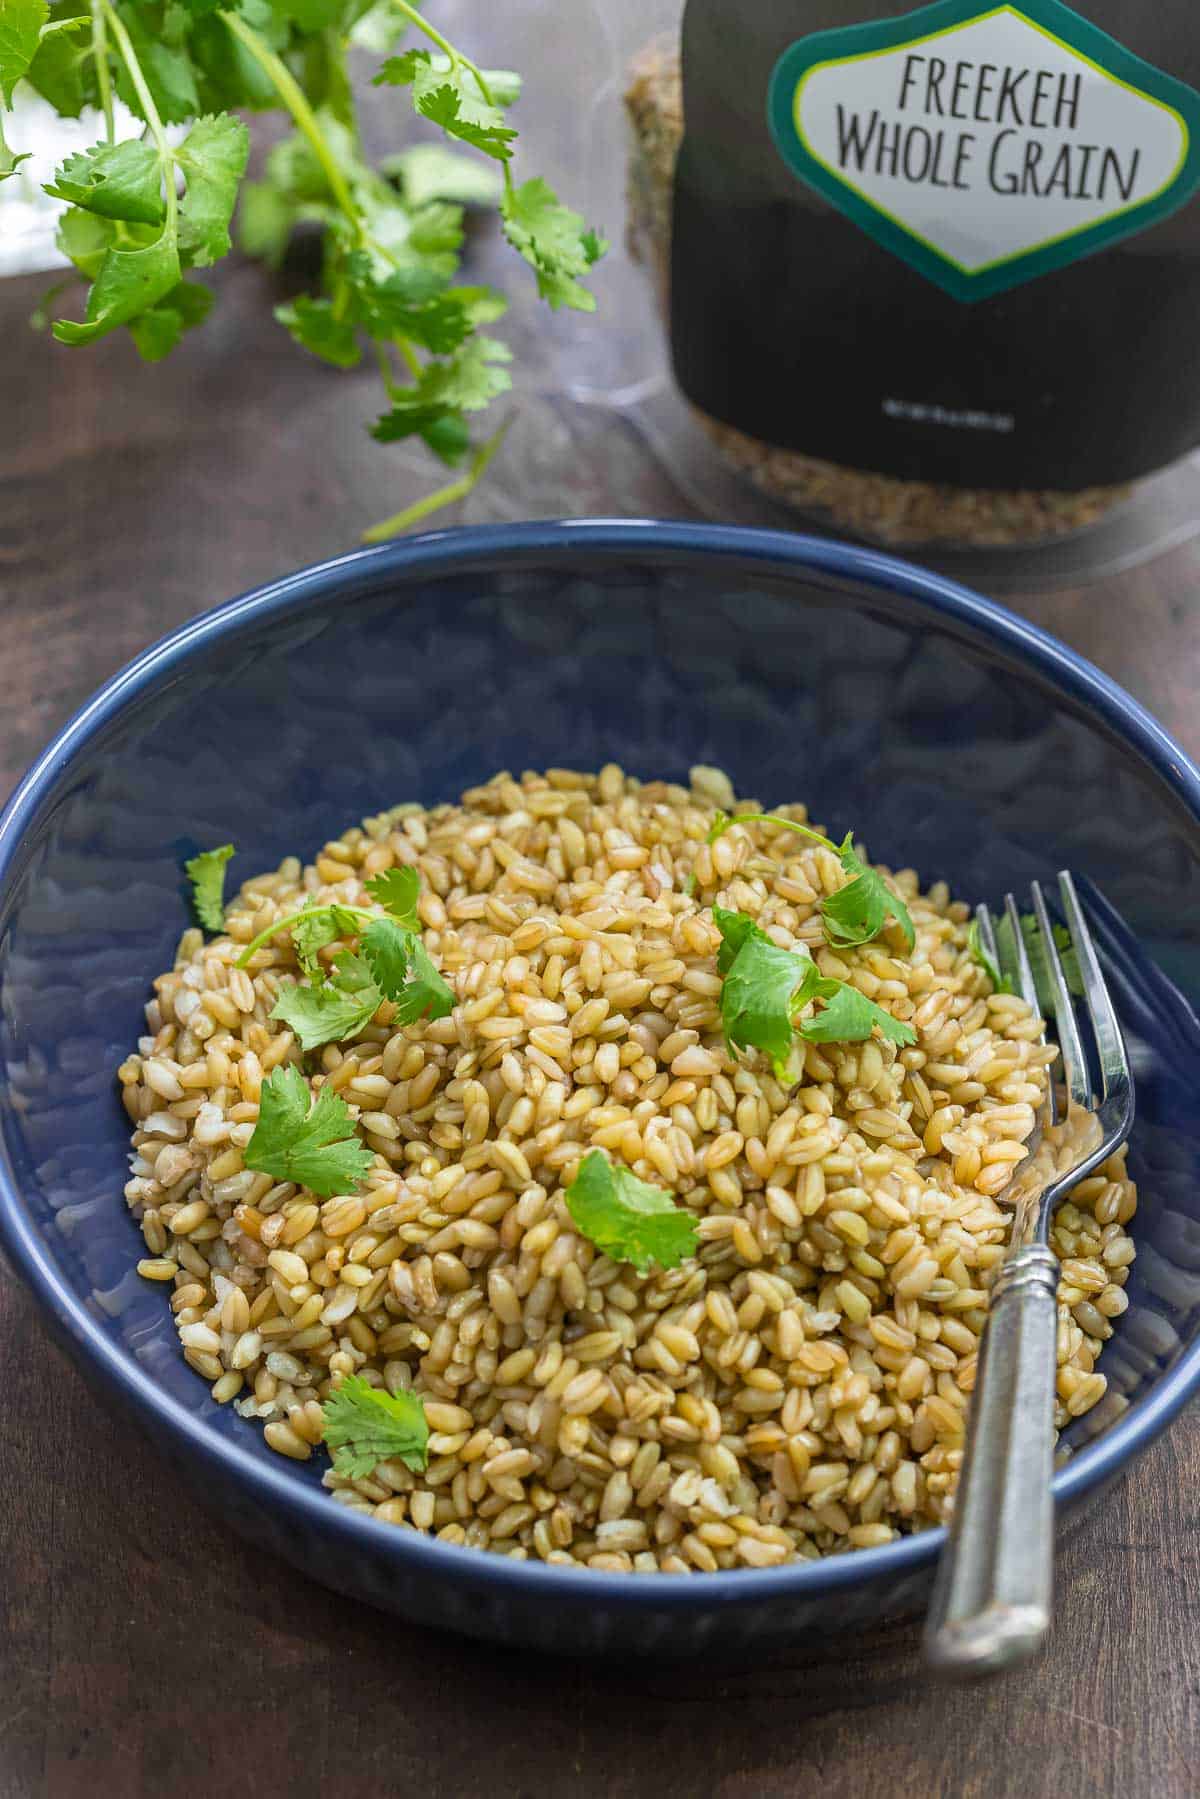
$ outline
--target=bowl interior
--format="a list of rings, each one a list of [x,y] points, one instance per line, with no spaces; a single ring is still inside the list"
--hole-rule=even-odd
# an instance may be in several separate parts
[[[940,584],[877,559],[803,541],[635,528],[463,534],[355,558],[297,578],[190,629],[115,684],[17,802],[0,845],[0,1134],[12,1188],[64,1285],[111,1340],[207,1428],[277,1466],[256,1425],[219,1406],[181,1360],[162,1294],[135,1274],[141,1239],[123,1205],[128,1134],[113,1071],[138,1037],[150,978],[168,966],[188,916],[180,862],[199,847],[236,842],[233,883],[294,853],[308,860],[327,837],[399,800],[440,801],[497,770],[618,763],[643,776],[682,779],[697,761],[725,767],[739,794],[769,804],[800,797],[834,834],[852,827],[879,859],[948,881],[958,897],[996,899],[1066,865],[1087,878],[1128,924],[1104,915],[1104,943],[1136,1065],[1139,1118],[1131,1161],[1142,1189],[1131,1305],[1104,1357],[1111,1397],[1073,1432],[1069,1449],[1141,1405],[1195,1337],[1200,1316],[1200,1032],[1191,1008],[1200,998],[1200,825],[1163,748],[1126,738],[1119,693],[1078,676],[1032,633],[995,624],[988,608],[946,600]]]

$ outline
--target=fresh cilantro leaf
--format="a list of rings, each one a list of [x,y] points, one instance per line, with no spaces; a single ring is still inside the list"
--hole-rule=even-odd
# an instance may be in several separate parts
[[[475,74],[462,63],[456,63],[421,48],[388,59],[375,77],[375,84],[412,86],[414,107],[418,114],[441,128],[444,132],[501,161],[509,160],[517,131],[505,125],[501,107],[488,101]],[[519,92],[519,80],[510,76],[508,91],[515,100],[512,82]],[[491,75],[485,75],[489,93],[497,99]]]
[[[35,89],[63,117],[78,117],[86,105],[95,104],[98,94],[90,29],[43,33],[25,77]],[[88,0],[61,0],[50,8],[53,21],[60,22],[79,17],[89,19]]]
[[[336,941],[356,934],[361,927],[359,914],[346,908],[333,905],[305,908],[291,923],[291,934],[294,951],[303,970],[315,981],[325,977],[317,956],[319,951]]]
[[[450,354],[461,346],[477,324],[501,315],[506,308],[501,297],[481,288],[449,288],[446,277],[435,268],[417,261],[403,264],[379,280],[371,259],[360,251],[346,257],[343,272],[349,285],[353,318],[374,336],[389,339],[398,335],[438,355]]]
[[[294,1029],[304,1051],[354,1036],[370,1022],[383,998],[362,957],[345,952],[337,958],[329,978],[318,985],[297,985],[286,988],[280,995],[270,1015]]]
[[[161,164],[154,146],[135,138],[112,145],[102,144],[68,158],[56,172],[55,181],[47,186],[45,192],[107,218],[158,225],[164,217]]]
[[[362,937],[362,954],[378,987],[386,998],[395,1001],[400,1000],[410,968],[411,946],[416,940],[413,934],[389,918],[377,918],[367,926]]]
[[[308,1082],[294,1065],[274,1069],[262,1083],[258,1121],[243,1154],[246,1168],[303,1186],[321,1198],[358,1190],[375,1158],[357,1138],[351,1116],[342,1096],[326,1084],[314,1100]]]
[[[393,442],[418,434],[447,462],[459,461],[469,442],[462,414],[483,409],[494,398],[511,388],[511,376],[504,364],[510,360],[510,352],[498,340],[476,335],[449,361],[427,363],[416,383],[393,394],[394,406],[371,427],[371,435],[381,442]]]
[[[227,113],[198,119],[173,155],[185,176],[186,190],[179,206],[179,238],[181,254],[188,266],[207,267],[230,249],[229,229],[239,185],[246,166],[250,138],[244,124]]]
[[[407,234],[407,243],[412,252],[448,278],[452,276],[457,265],[457,256],[463,242],[463,222],[462,207],[443,201],[436,201],[419,208],[411,219]]]
[[[335,366],[349,369],[361,360],[361,348],[353,322],[339,315],[332,301],[300,295],[295,300],[275,307],[275,318],[285,326],[296,341],[313,354]]]
[[[419,933],[420,927],[417,905],[420,888],[420,876],[415,868],[407,865],[390,868],[368,879],[365,885],[370,896],[384,907],[388,914],[408,930]]]
[[[384,442],[413,434],[412,418],[434,413],[478,411],[484,409],[495,397],[511,389],[511,377],[505,364],[512,360],[507,345],[486,336],[475,336],[451,360],[428,363],[413,386],[401,390],[394,397],[394,406],[372,429],[372,435]]]
[[[770,941],[748,915],[716,906],[713,910],[714,919],[721,933],[722,941],[717,954],[717,970],[722,975],[727,974],[738,954],[748,940],[756,938],[766,942]]]
[[[74,346],[90,343],[148,310],[179,284],[181,273],[175,236],[164,229],[157,239],[145,246],[126,250],[114,244],[107,251],[88,295],[84,323],[67,320],[55,321],[52,334],[61,342]]]
[[[220,933],[224,928],[225,920],[223,900],[226,864],[236,852],[233,845],[227,844],[215,849],[201,852],[186,862],[183,869],[192,884],[194,909],[201,924],[211,933]]]
[[[852,877],[846,886],[823,899],[821,909],[827,938],[834,947],[843,948],[861,945],[878,938],[890,916],[900,925],[910,954],[915,944],[915,931],[907,907],[879,873],[860,858],[854,849],[852,833],[848,834],[836,851],[844,871]]]
[[[274,269],[281,265],[298,218],[298,208],[270,181],[244,183],[241,190],[237,220],[237,236],[239,247],[247,256],[264,261]]]
[[[852,831],[839,846],[808,825],[776,814],[749,813],[733,816],[717,811],[705,842],[712,844],[735,824],[769,824],[791,831],[836,853],[843,869],[851,878],[845,887],[823,899],[820,906],[827,939],[836,948],[854,947],[874,940],[884,928],[888,917],[894,918],[903,931],[909,953],[915,944],[915,931],[907,908],[878,872],[860,858],[854,848]]]
[[[293,20],[303,33],[318,33],[330,26],[340,23],[345,7],[344,0],[274,0],[274,9],[280,18]]]
[[[643,1275],[654,1261],[663,1269],[671,1269],[697,1252],[698,1238],[696,1220],[690,1212],[673,1204],[671,1193],[642,1181],[623,1165],[611,1163],[601,1151],[595,1149],[583,1157],[574,1180],[565,1190],[564,1197],[569,1214],[582,1233],[612,1260],[629,1262]]]
[[[430,958],[420,938],[413,936],[409,942],[409,979],[395,998],[397,1024],[408,1025],[426,1017],[435,1020],[450,1015],[456,1002],[454,991],[445,981]]]
[[[157,305],[130,322],[128,328],[140,355],[146,362],[157,362],[176,346],[184,332],[197,326],[207,317],[215,297],[211,289],[198,282],[182,282]]]
[[[498,202],[502,185],[499,172],[474,158],[450,149],[441,143],[418,143],[383,160],[381,166],[385,174],[400,184],[405,201],[409,206],[418,207],[429,201],[446,200],[465,206],[490,207]]]
[[[193,62],[188,48],[173,47],[154,31],[143,13],[131,6],[124,6],[120,15],[130,40],[148,90],[163,123],[184,123],[196,117],[201,109]],[[145,118],[143,105],[122,57],[116,60],[116,89],[121,99],[139,120]]]
[[[460,462],[470,447],[470,431],[460,412],[433,404],[422,407],[403,405],[380,417],[370,429],[371,435],[381,442],[395,442],[418,435],[440,459],[452,466]]]
[[[582,217],[560,203],[550,186],[541,178],[534,178],[505,193],[500,204],[504,233],[517,252],[535,269],[539,294],[554,308],[565,305],[576,310],[594,311],[596,299],[579,281],[607,247],[586,226]]]
[[[7,107],[11,108],[14,86],[27,72],[37,51],[42,27],[49,17],[49,7],[45,0],[3,0],[0,10],[0,92]]]
[[[73,207],[61,214],[56,233],[56,243],[61,252],[83,274],[90,280],[95,280],[115,239],[115,227],[113,223],[98,216]]]
[[[847,983],[823,976],[811,958],[778,948],[748,916],[715,906],[713,916],[723,938],[716,965],[724,977],[720,1001],[723,1026],[730,1050],[756,1048],[770,1057],[778,1075],[783,1076],[795,1034],[810,1042],[863,1041],[877,1028],[886,1039],[905,1045],[916,1041],[915,1031]],[[823,1009],[797,1025],[796,1016],[804,1006],[820,999]]]
[[[805,1040],[812,1043],[857,1042],[869,1039],[876,1028],[885,1039],[901,1045],[910,1045],[916,1042],[916,1033],[910,1025],[899,1020],[848,983],[820,978],[815,984],[815,996],[825,1000],[822,1010],[796,1025],[797,1033]]]
[[[349,39],[351,46],[386,55],[403,36],[408,27],[405,19],[394,9],[389,0],[376,0],[354,22],[350,30]]]
[[[755,1048],[769,1056],[778,1072],[783,1069],[794,1039],[793,1015],[805,985],[816,971],[810,957],[779,948],[745,915],[715,906],[713,915],[723,939],[717,970],[724,975],[721,993],[721,1014],[727,1044],[731,1050]]]
[[[978,918],[973,917],[968,930],[967,945],[969,958],[984,970],[997,993],[1005,994],[1013,992],[1013,985],[1003,974],[997,962],[993,960],[983,945]]]
[[[382,1461],[398,1458],[414,1473],[426,1468],[429,1429],[421,1397],[404,1389],[395,1395],[371,1385],[360,1375],[348,1375],[332,1390],[323,1407],[324,1423],[323,1440],[332,1452],[334,1471],[350,1479],[368,1478]]]

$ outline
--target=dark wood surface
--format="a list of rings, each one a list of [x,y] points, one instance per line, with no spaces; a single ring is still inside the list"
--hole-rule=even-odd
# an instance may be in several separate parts
[[[0,1274],[0,1799],[125,1799],[126,1795],[376,1796],[717,1795],[724,1799],[1057,1795],[1200,1793],[1200,1430],[1195,1413],[1181,1420],[1073,1537],[1059,1561],[1058,1628],[1041,1665],[983,1688],[948,1691],[924,1676],[910,1625],[840,1642],[804,1642],[768,1665],[737,1668],[553,1664],[432,1634],[357,1608],[250,1551],[187,1498],[141,1442],[114,1426],[44,1336],[24,1291]],[[0,793],[90,690],[155,636],[249,585],[351,546],[359,529],[419,492],[428,478],[419,459],[381,452],[361,431],[376,401],[370,375],[338,376],[296,353],[270,321],[273,284],[259,270],[234,264],[219,273],[220,305],[209,325],[162,367],[145,369],[123,342],[71,354],[25,331],[38,279],[0,283]],[[1192,754],[1200,754],[1200,544],[1118,578],[1067,591],[1023,592],[1009,603],[1081,648],[1158,713]],[[497,483],[467,506],[471,518],[576,512],[690,514],[672,478],[622,416],[563,400],[560,383],[532,380]],[[558,367],[582,327],[519,313],[513,328],[538,366]],[[611,274],[610,332],[626,331],[624,272]]]

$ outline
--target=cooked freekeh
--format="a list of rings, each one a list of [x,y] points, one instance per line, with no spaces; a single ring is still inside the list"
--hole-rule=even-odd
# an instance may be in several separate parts
[[[693,408],[694,416],[728,462],[770,497],[856,535],[890,545],[997,546],[1042,543],[1073,533],[1096,523],[1132,491],[1129,486],[1099,486],[1077,491],[983,489],[900,479],[864,469],[848,467],[764,442]],[[625,102],[632,134],[628,187],[628,236],[632,253],[650,268],[665,312],[667,305],[671,253],[672,195],[676,162],[684,131],[681,65],[677,38],[659,36],[633,60]]]
[[[944,1518],[953,1493],[988,1292],[1010,1221],[997,1197],[1022,1153],[1045,1089],[1049,1054],[1023,1001],[997,992],[968,952],[968,909],[904,870],[894,877],[917,933],[911,957],[899,926],[850,951],[828,944],[819,902],[848,878],[835,853],[768,822],[734,826],[707,845],[717,808],[735,809],[725,777],[699,768],[688,787],[635,780],[609,765],[598,774],[499,775],[455,805],[397,807],[326,845],[309,868],[294,860],[242,886],[215,941],[189,930],[147,1009],[147,1034],[119,1071],[135,1145],[127,1196],[148,1245],[142,1273],[168,1283],[184,1356],[218,1398],[263,1421],[272,1448],[302,1461],[320,1450],[326,1398],[349,1376],[422,1396],[429,1434],[424,1471],[395,1456],[367,1474],[325,1473],[339,1502],[460,1544],[602,1569],[685,1572],[773,1564],[886,1541]],[[313,1088],[339,1092],[374,1160],[361,1190],[320,1198],[243,1164],[266,1076],[301,1057],[292,1032],[268,1017],[283,987],[303,977],[286,933],[234,966],[251,938],[304,903],[368,906],[367,880],[398,864],[418,869],[424,944],[456,994],[451,1015],[397,1029],[388,1000],[355,1038],[310,1056]],[[784,948],[807,946],[825,976],[848,981],[918,1033],[916,1043],[803,1044],[800,1084],[781,1087],[764,1056],[733,1059],[723,1043],[714,903],[751,915]],[[1119,1154],[1058,1213],[1053,1242],[1061,1258],[1058,1424],[1090,1410],[1106,1390],[1094,1361],[1125,1301],[1136,1195]],[[564,1192],[594,1148],[695,1215],[699,1251],[668,1271],[609,1260],[575,1226]]]

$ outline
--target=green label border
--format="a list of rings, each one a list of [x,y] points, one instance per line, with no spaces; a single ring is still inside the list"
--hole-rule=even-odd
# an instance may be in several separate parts
[[[1063,267],[1156,223],[1187,203],[1200,183],[1200,93],[1130,52],[1109,35],[1058,0],[1013,0],[982,7],[977,0],[939,0],[898,18],[820,32],[796,41],[782,54],[772,74],[768,96],[768,125],[777,149],[793,172],[883,247],[959,301],[983,300]],[[802,85],[818,68],[847,63],[918,43],[947,30],[1004,12],[1012,13],[1143,98],[1172,112],[1183,126],[1185,149],[1175,173],[1159,191],[1104,218],[970,272],[905,226],[809,149],[796,124]]]

